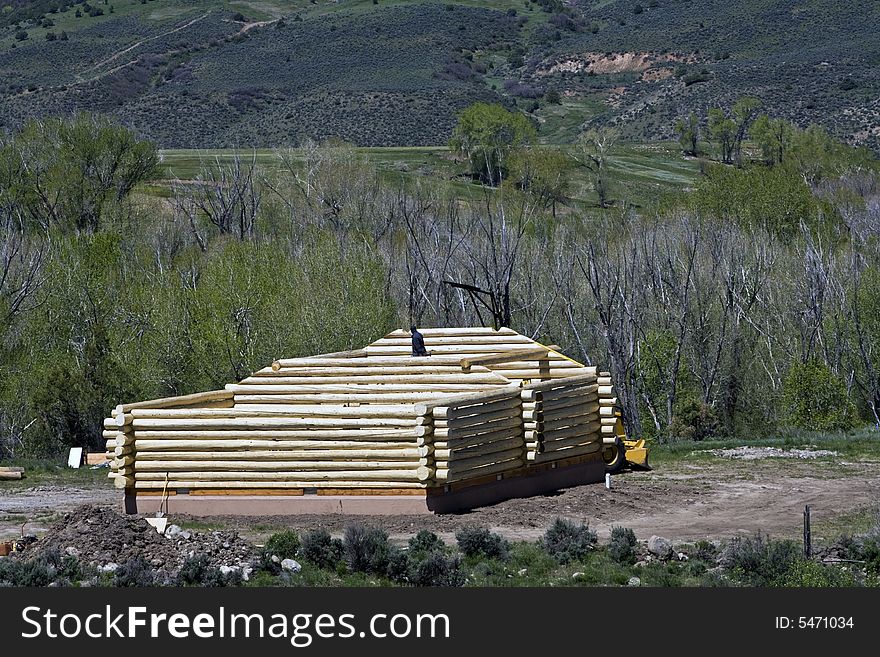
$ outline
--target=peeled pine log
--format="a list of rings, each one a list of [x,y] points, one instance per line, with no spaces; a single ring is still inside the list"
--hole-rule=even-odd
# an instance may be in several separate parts
[[[608,417],[615,417],[615,408],[612,406],[600,406],[599,412],[601,417],[605,418]]]
[[[127,413],[133,409],[138,408],[167,408],[191,405],[195,405],[205,402],[214,402],[231,400],[233,395],[226,390],[217,390],[175,397],[163,398],[127,404],[118,405],[114,411],[114,415],[118,413]]]
[[[381,427],[363,428],[331,428],[310,430],[305,428],[294,429],[234,430],[221,428],[211,429],[184,429],[138,430],[136,434],[138,441],[145,439],[197,440],[201,439],[216,440],[238,439],[249,440],[334,440],[339,439],[377,441],[397,441],[417,438],[431,433],[431,427],[414,425],[406,428],[385,428]]]
[[[568,376],[586,373],[586,368],[580,364],[569,360],[563,356],[550,352],[546,359],[537,360],[510,361],[502,363],[487,365],[487,368],[496,373],[503,371],[528,370],[528,371],[549,370],[563,371],[568,372]]]
[[[453,482],[471,478],[475,478],[514,470],[523,466],[524,461],[521,457],[507,461],[479,467],[463,472],[456,472],[450,473],[449,469],[437,469],[434,477],[437,482]]]
[[[428,402],[415,403],[415,409],[418,415],[426,415],[437,407],[449,407],[470,406],[475,404],[514,398],[520,391],[520,387],[515,384],[495,388],[489,391],[484,392],[440,397]]]
[[[412,404],[390,405],[369,405],[356,407],[336,405],[310,404],[308,405],[280,405],[270,410],[264,409],[196,409],[188,410],[166,409],[145,409],[132,411],[132,417],[136,419],[151,418],[217,418],[240,417],[341,417],[368,418],[413,418],[418,417]]]
[[[558,440],[567,438],[596,436],[597,441],[600,428],[599,422],[592,422],[592,423],[567,427],[555,430],[551,433],[545,432],[541,435],[545,444],[551,440]]]
[[[139,451],[137,456],[138,462],[171,460],[210,461],[217,459],[268,460],[336,460],[397,461],[425,458],[433,453],[433,447],[405,447],[390,449],[339,449],[273,450],[211,451]]]
[[[542,434],[547,438],[551,436],[555,432],[571,427],[579,427],[596,425],[596,431],[598,431],[597,417],[593,415],[549,422],[545,422],[541,430]]]
[[[508,381],[500,377],[497,381],[492,382],[468,384],[448,383],[399,384],[391,380],[384,384],[360,384],[356,382],[356,378],[350,379],[344,384],[334,384],[322,385],[319,379],[311,384],[295,385],[269,385],[255,384],[251,385],[227,384],[227,389],[236,395],[270,395],[335,394],[354,393],[363,394],[367,393],[388,394],[394,393],[398,394],[410,392],[419,393],[454,393],[462,391],[468,391],[476,394],[489,389],[497,389],[511,385]]]
[[[377,469],[359,471],[305,472],[301,471],[277,472],[252,472],[248,471],[226,472],[176,472],[176,477],[182,480],[203,481],[293,481],[301,482],[324,481],[425,481],[433,475],[433,469],[423,466],[412,469],[397,469],[393,470]],[[164,480],[165,472],[143,472],[137,471],[134,476],[136,481]]]
[[[347,377],[409,375],[462,375],[462,368],[457,365],[442,365],[426,366],[417,368],[405,365],[389,366],[371,366],[372,358],[357,367],[320,367],[308,366],[282,367],[277,370],[271,368],[264,368],[253,373],[250,378],[259,378],[271,381],[278,378],[291,377]],[[490,368],[479,366],[473,366],[470,373],[491,373]]]
[[[119,458],[133,454],[136,452],[135,448],[131,446],[116,446],[112,451],[115,458]]]
[[[327,482],[315,481],[225,481],[221,482],[198,480],[169,479],[167,485],[168,489],[186,489],[193,490],[206,489],[241,490],[254,489],[289,489],[298,491],[304,488],[331,488],[336,489],[340,488],[355,489],[359,488],[380,489],[423,489],[427,487],[427,483],[401,481],[389,482],[353,480],[336,480]],[[166,485],[164,480],[147,481],[140,480],[132,482],[131,487],[137,490],[163,490]]]
[[[583,367],[583,372],[574,375],[564,380],[564,385],[572,387],[577,387],[596,383],[596,367]],[[541,383],[528,384],[524,389],[524,391],[528,390],[534,392],[545,392],[560,387],[562,382],[555,380]]]
[[[464,430],[476,426],[481,426],[513,420],[521,420],[523,414],[515,407],[482,414],[473,415],[446,420],[435,419],[434,424],[435,429]]]
[[[433,455],[437,462],[460,458],[464,459],[505,450],[518,449],[522,449],[523,443],[522,439],[518,436],[512,438],[476,445],[455,448],[451,449],[447,447],[439,448],[435,447]]]
[[[544,412],[551,412],[556,410],[584,404],[594,403],[598,405],[599,398],[595,391],[591,392],[587,389],[581,389],[581,391],[573,394],[556,397],[545,397],[541,404],[541,410]]]
[[[243,429],[324,428],[340,429],[345,427],[354,428],[384,428],[411,427],[416,430],[415,418],[328,418],[314,417],[306,418],[294,417],[272,418],[237,417],[235,418],[137,418],[133,422],[134,431],[151,429],[176,430],[220,428]]]
[[[114,484],[115,488],[119,489],[128,488],[132,487],[135,483],[134,477],[127,476],[115,476],[114,479]]]
[[[445,445],[449,449],[464,449],[470,447],[489,444],[514,438],[521,441],[522,430],[516,428],[512,429],[508,428],[488,433],[466,436],[439,437],[437,444]]]
[[[297,376],[249,377],[242,380],[238,385],[287,386],[314,385],[335,385],[356,384],[360,385],[375,384],[392,384],[396,386],[402,384],[442,384],[446,385],[492,383],[508,384],[504,377],[490,372],[480,373],[436,374],[413,373],[407,374],[393,374],[370,376],[365,375],[359,371],[355,371],[343,376],[327,376],[323,377]]]
[[[544,451],[527,457],[529,461],[540,462],[547,462],[575,457],[595,453],[600,450],[601,445],[597,443],[570,447],[554,451]]]
[[[443,469],[452,474],[456,474],[460,472],[467,472],[476,468],[497,463],[501,463],[515,459],[522,459],[523,455],[523,451],[521,447],[513,449],[508,449],[497,452],[492,452],[468,458],[462,458],[454,457],[442,463],[437,462],[437,467]]]
[[[614,395],[614,387],[611,385],[599,385],[598,392],[600,397],[609,397]]]
[[[590,444],[597,444],[601,446],[602,442],[596,434],[590,434],[586,436],[576,436],[567,438],[549,439],[545,439],[542,443],[542,451],[547,451],[563,449],[572,446]]]
[[[233,470],[238,474],[282,471],[299,473],[299,476],[311,476],[315,473],[302,474],[308,471],[317,471],[328,473],[335,471],[390,470],[409,471],[428,464],[425,459],[416,459],[400,461],[330,460],[316,461],[280,461],[224,460],[204,461],[198,460],[144,461],[138,460],[136,477],[141,473],[154,472],[211,472]]]
[[[492,433],[505,432],[512,433],[520,430],[523,424],[521,419],[518,415],[506,419],[488,423],[461,428],[448,428],[441,426],[435,427],[432,435],[435,440],[445,438],[449,440],[463,440],[467,438]]]
[[[587,384],[585,385],[570,385],[561,386],[551,390],[547,390],[543,391],[542,403],[546,406],[552,402],[558,403],[573,398],[581,398],[591,396],[598,398],[598,384]]]
[[[416,441],[408,442],[390,442],[385,443],[368,440],[245,440],[228,439],[208,440],[167,439],[156,440],[138,438],[136,447],[140,456],[148,452],[159,452],[173,450],[203,451],[207,455],[217,451],[262,449],[269,450],[337,450],[360,449],[365,450],[418,448]]]
[[[128,455],[126,456],[120,457],[113,459],[111,463],[111,467],[117,470],[129,466],[133,466],[135,462],[135,457],[132,455]]]
[[[314,393],[285,395],[277,394],[256,394],[250,395],[235,394],[235,407],[240,409],[241,405],[252,404],[385,404],[426,402],[437,398],[438,393],[427,391],[419,392],[389,393],[350,393],[342,394]]]
[[[423,333],[425,340],[426,347],[437,346],[445,346],[454,347],[462,345],[481,345],[516,344],[522,349],[524,345],[534,347],[535,343],[528,338],[514,332],[510,334],[481,335],[477,334],[441,335],[432,335],[428,333]],[[383,337],[371,344],[367,348],[378,346],[391,347],[402,347],[407,350],[411,349],[411,333]]]
[[[0,480],[21,480],[23,477],[23,471],[0,470]]]
[[[548,370],[528,369],[503,369],[499,368],[492,370],[497,374],[507,379],[514,380],[526,380],[530,382],[538,381],[543,382],[553,380],[557,381],[562,380],[571,376],[571,370],[552,368]]]
[[[373,357],[361,359],[315,358],[281,359],[275,361],[272,366],[273,370],[277,371],[283,368],[304,367],[339,367],[360,368],[366,364],[371,367],[408,367],[420,369],[424,367],[445,366],[460,368],[460,357],[440,357],[436,356],[424,357],[412,357],[407,354],[401,354],[395,357]]]
[[[472,354],[477,355],[489,355],[499,352],[507,351],[521,348],[528,343],[524,342],[513,342],[473,344],[461,344],[441,345],[431,344],[426,338],[426,349],[434,356],[446,357],[460,354],[459,358]],[[407,356],[411,353],[411,344],[405,345],[374,345],[367,346],[368,357]]]
[[[482,336],[517,336],[520,334],[508,327],[503,327],[496,329],[492,327],[444,327],[440,328],[423,328],[419,329],[422,334],[426,336],[439,337],[459,337]],[[384,339],[391,339],[401,337],[407,338],[412,335],[408,330],[402,329],[396,329],[382,338]]]
[[[483,366],[511,362],[515,362],[518,360],[546,360],[549,354],[548,348],[537,346],[511,350],[496,354],[492,354],[487,356],[469,357],[461,359],[460,364],[462,369],[469,370],[474,366]],[[439,340],[431,344],[436,344]]]
[[[541,421],[547,427],[576,423],[581,423],[585,421],[591,421],[600,419],[597,409],[587,406],[582,407],[572,407],[569,413],[557,413],[550,415],[543,415]]]
[[[461,404],[453,406],[437,406],[432,409],[432,415],[435,420],[453,420],[465,417],[509,409],[517,409],[520,405],[520,399],[512,394],[504,398],[494,401],[490,401],[482,403],[468,404]]]
[[[601,406],[617,406],[617,398],[610,396],[599,396],[599,402]]]
[[[361,358],[366,357],[366,351],[362,348],[359,349],[349,350],[327,353],[308,357],[306,358]]]

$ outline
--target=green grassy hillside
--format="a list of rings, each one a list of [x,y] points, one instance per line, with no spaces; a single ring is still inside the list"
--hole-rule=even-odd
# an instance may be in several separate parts
[[[363,146],[426,146],[446,143],[458,110],[477,100],[503,102],[527,112],[540,127],[540,138],[547,143],[569,143],[585,123],[617,123],[627,136],[649,140],[670,138],[675,117],[717,104],[727,106],[744,93],[760,96],[769,112],[804,125],[817,121],[849,141],[879,148],[880,136],[877,119],[880,84],[880,5],[870,0],[639,0],[506,0],[433,2],[425,0],[272,0],[250,1],[167,0],[0,1],[0,129],[12,129],[29,116],[68,113],[84,108],[111,114],[166,148],[267,147],[335,136]]]

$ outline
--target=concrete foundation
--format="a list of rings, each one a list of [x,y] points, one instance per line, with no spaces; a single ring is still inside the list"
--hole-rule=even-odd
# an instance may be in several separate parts
[[[486,481],[452,484],[411,495],[340,495],[298,494],[251,495],[243,494],[175,494],[167,497],[167,515],[182,514],[200,516],[225,515],[258,516],[316,514],[383,515],[413,515],[435,513],[453,513],[494,504],[507,499],[528,497],[550,493],[568,487],[599,482],[604,479],[604,463],[600,454],[594,454],[572,463],[547,464],[522,470]],[[125,513],[155,514],[159,510],[162,499],[161,495],[140,495],[127,491],[124,500]]]

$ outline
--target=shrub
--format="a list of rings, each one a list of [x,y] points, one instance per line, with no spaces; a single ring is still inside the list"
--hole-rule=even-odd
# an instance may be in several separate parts
[[[706,540],[700,540],[695,543],[693,557],[708,563],[715,563],[718,555],[718,547],[713,543]]]
[[[608,551],[610,557],[615,561],[622,564],[632,564],[636,562],[636,551],[637,539],[632,529],[621,527],[612,527],[611,536]]]
[[[409,549],[411,554],[422,555],[426,555],[435,552],[442,552],[445,547],[445,543],[434,533],[428,530],[422,529],[408,541]]]
[[[845,384],[833,374],[825,364],[814,359],[803,363],[796,363],[792,365],[783,383],[783,417],[787,424],[795,428],[818,431],[829,431],[850,429],[855,425],[856,413],[853,402],[848,397]]]
[[[683,403],[673,419],[669,429],[670,435],[688,440],[700,441],[717,437],[721,431],[721,423],[713,407],[698,399],[689,399]]]
[[[792,540],[774,541],[759,534],[753,538],[743,537],[735,537],[726,545],[721,558],[722,565],[736,578],[749,586],[769,586],[781,579],[800,557],[800,547]]]
[[[561,564],[565,564],[585,558],[595,547],[598,535],[585,524],[579,525],[562,518],[557,518],[540,541],[541,547]]]
[[[119,568],[115,572],[113,580],[113,585],[117,587],[146,587],[153,586],[155,582],[155,574],[147,561],[141,556],[137,556],[129,559]]]
[[[459,530],[456,534],[456,538],[459,549],[466,557],[483,557],[489,559],[496,558],[503,561],[508,561],[510,552],[510,544],[506,539],[484,527],[466,527]]]
[[[387,576],[393,579],[405,579],[407,568],[406,556],[397,548],[389,543],[387,533],[381,529],[357,523],[347,526],[344,533],[343,548],[346,563],[351,571]]]
[[[300,552],[303,558],[324,569],[333,569],[339,563],[343,553],[343,542],[338,539],[333,539],[327,531],[323,529],[308,532],[303,536]]]
[[[271,555],[275,555],[281,559],[296,558],[300,545],[300,539],[296,532],[287,530],[272,535],[265,544],[264,550]]]
[[[819,588],[856,586],[856,580],[851,572],[835,565],[825,565],[812,560],[798,559],[775,584],[786,587],[804,587]]]
[[[21,561],[16,559],[7,558],[0,560],[0,584],[27,587],[44,587],[53,581],[55,572],[40,560]]]
[[[200,555],[195,557],[191,557],[186,560],[179,571],[175,582],[177,586],[192,586],[215,587],[233,586],[242,583],[242,572],[235,570],[225,575],[218,567],[211,566],[206,556]]]
[[[460,587],[464,585],[466,577],[461,568],[461,560],[458,555],[448,556],[436,550],[429,553],[424,559],[416,561],[410,568],[409,577],[410,582],[416,586],[425,587],[429,586],[440,587]]]

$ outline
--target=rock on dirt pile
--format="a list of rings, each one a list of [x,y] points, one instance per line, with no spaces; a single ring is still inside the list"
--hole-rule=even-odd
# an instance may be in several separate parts
[[[254,551],[252,545],[233,532],[191,532],[178,529],[160,534],[143,518],[127,515],[102,507],[87,505],[76,509],[54,524],[41,539],[28,548],[26,557],[38,556],[52,550],[77,557],[81,563],[99,567],[123,564],[131,558],[141,556],[156,570],[175,575],[188,557],[206,557],[209,566],[241,568],[251,563]]]

